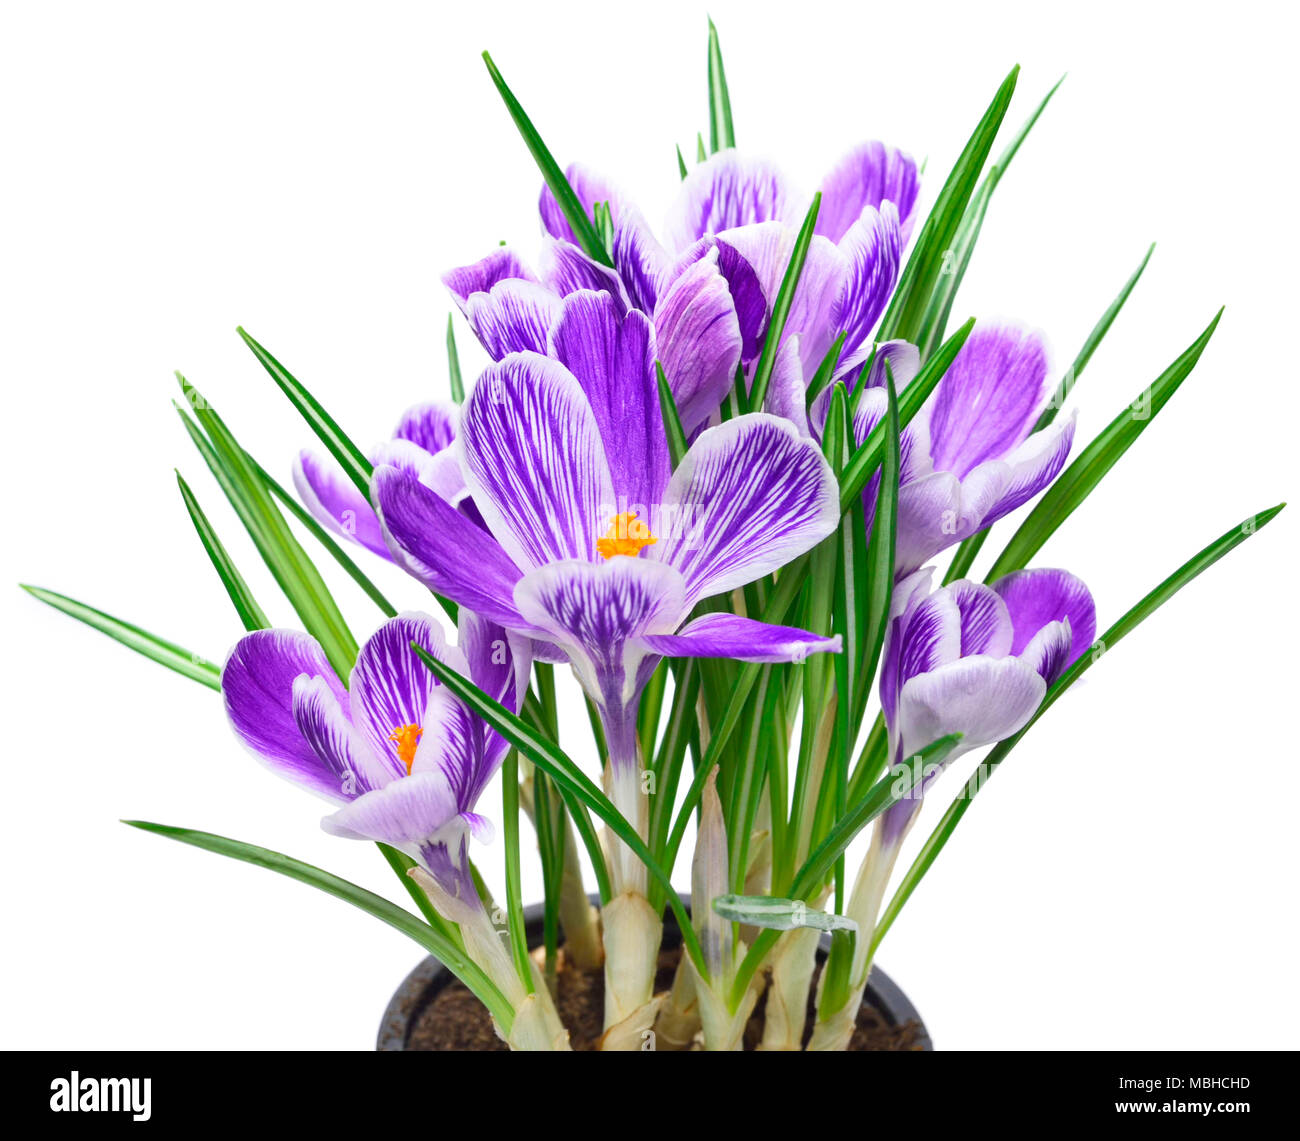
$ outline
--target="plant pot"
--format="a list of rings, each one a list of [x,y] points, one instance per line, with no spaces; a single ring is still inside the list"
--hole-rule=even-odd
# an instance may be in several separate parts
[[[383,1015],[377,1038],[376,1049],[380,1051],[407,1051],[411,1033],[421,1016],[441,989],[455,978],[434,956],[427,956],[409,973],[394,993]],[[872,965],[863,1002],[874,1007],[891,1028],[914,1022],[919,1028],[912,1048],[927,1051],[933,1050],[933,1044],[918,1012],[902,990],[877,966]],[[535,903],[524,910],[529,948],[540,946],[542,939],[543,908]],[[670,910],[664,916],[663,947],[671,949],[681,946],[680,930]],[[831,937],[828,933],[821,938],[818,953],[819,962],[824,959],[829,949]],[[682,897],[689,911],[689,896]],[[598,906],[599,900],[593,896],[591,901]]]

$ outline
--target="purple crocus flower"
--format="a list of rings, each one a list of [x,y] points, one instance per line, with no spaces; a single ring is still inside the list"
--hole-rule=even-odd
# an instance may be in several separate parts
[[[577,246],[559,237],[544,240],[541,277],[537,276],[504,246],[478,263],[449,271],[443,279],[484,348],[495,361],[515,352],[528,351],[546,354],[551,351],[551,332],[563,314],[565,298],[579,291],[606,292],[619,316],[642,304],[639,296],[635,306],[618,274],[587,257]],[[721,270],[719,252],[713,251],[680,266],[644,311],[654,322],[659,358],[665,367],[685,431],[691,435],[714,413],[732,386],[741,351],[740,323],[728,281]]]
[[[1089,590],[1079,579],[1063,570],[1036,568],[1012,573],[989,586],[962,579],[930,593],[931,567],[905,577],[896,587],[891,610],[891,622],[881,666],[880,692],[892,763],[897,764],[942,737],[958,731],[964,736],[948,762],[965,752],[998,741],[1018,731],[1036,711],[1048,687],[1092,644],[1095,636],[1095,607]],[[921,787],[882,816],[882,841],[887,848],[897,846],[916,815]]]
[[[483,840],[491,835],[491,823],[474,812],[475,803],[505,755],[508,744],[441,686],[412,650],[413,641],[515,711],[519,708],[531,664],[526,644],[480,617],[461,611],[458,645],[449,645],[437,620],[420,613],[404,613],[383,624],[362,647],[346,690],[315,639],[298,631],[275,629],[252,632],[239,641],[226,660],[221,679],[227,715],[243,744],[275,773],[340,806],[321,823],[333,835],[382,841],[405,851],[423,865],[446,895],[471,910],[481,907],[466,861],[469,833]]]
[[[368,457],[372,464],[401,467],[452,504],[465,504],[466,511],[472,511],[456,459],[448,450],[456,434],[456,407],[446,402],[427,402],[408,409],[401,417],[391,439],[371,450]],[[385,559],[391,557],[372,506],[337,465],[306,449],[299,453],[293,472],[293,481],[302,501],[319,522],[341,536],[352,540]]]
[[[1047,400],[1048,357],[1040,335],[1006,323],[976,327],[930,398],[900,434],[901,457],[896,566],[900,575],[912,572],[939,552],[997,521],[1038,494],[1060,473],[1068,457],[1076,425],[1073,412],[1037,433],[1032,430]],[[886,365],[900,391],[915,378],[920,362],[915,346],[897,340],[878,345],[853,415],[854,440],[861,445],[887,412]],[[805,413],[803,376],[797,355],[785,347],[774,370],[768,408],[792,420],[799,431],[820,439],[832,390],[826,389]],[[880,480],[878,473],[863,491],[869,522],[872,518]]]
[[[739,417],[701,433],[675,470],[671,470],[653,373],[654,337],[648,319],[635,309],[622,314],[608,292],[580,291],[566,298],[550,339],[553,358],[532,352],[512,353],[486,370],[463,407],[457,449],[467,484],[487,527],[474,527],[409,473],[397,467],[377,467],[371,489],[395,557],[425,584],[503,626],[552,643],[566,655],[604,719],[615,801],[624,812],[640,812],[635,716],[640,691],[661,656],[721,657],[768,662],[800,660],[810,652],[839,649],[837,640],[728,613],[713,613],[684,624],[698,601],[753,581],[777,569],[830,534],[840,520],[836,481],[820,450],[781,418],[760,414]]]
[[[891,606],[891,622],[882,659],[880,687],[891,764],[896,765],[947,734],[962,733],[960,742],[945,764],[966,752],[1008,737],[1025,725],[1040,705],[1048,686],[1092,644],[1095,634],[1095,607],[1087,587],[1069,572],[1052,569],[1033,569],[1012,573],[990,586],[961,580],[931,592],[932,568],[925,568],[897,583]],[[938,773],[923,773],[900,800],[879,817],[846,910],[861,929],[850,970],[851,989],[845,1005],[818,1018],[808,1050],[843,1050],[851,1037],[868,972],[873,931],[903,839],[917,817],[924,788]]]

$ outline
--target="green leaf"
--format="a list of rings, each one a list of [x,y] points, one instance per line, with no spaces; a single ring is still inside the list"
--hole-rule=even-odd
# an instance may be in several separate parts
[[[1052,422],[1072,390],[1074,385],[1116,318],[1141,276],[1155,248],[1153,242],[1138,268],[1092,330],[1070,368],[1057,386],[1054,394],[1036,423],[1033,431],[1041,431]],[[944,585],[965,577],[987,538],[991,528],[984,528],[962,542],[956,552],[944,579]]]
[[[687,442],[670,385],[666,377],[661,363],[656,360],[656,369],[659,399],[669,450],[671,467],[675,471],[688,449]]]
[[[706,161],[708,156],[703,139],[702,134],[697,133],[697,162],[702,163]]]
[[[1266,525],[1286,506],[1282,503],[1248,518],[1225,533],[1191,558],[1131,608],[1094,643],[1095,649],[1076,660],[1050,688],[1034,717],[1017,733],[1001,742],[993,749],[951,804],[909,868],[876,927],[872,941],[874,951],[950,837],[977,794],[1013,748],[1052,705],[1093,665],[1112,650],[1114,646],[1190,582]]]
[[[483,57],[491,78],[502,98],[520,134],[538,166],[546,183],[575,235],[577,243],[586,254],[603,265],[612,266],[612,262],[597,232],[582,203],[521,105],[505,82],[489,53],[485,51]]]
[[[446,342],[448,361],[450,394],[453,401],[457,404],[463,403],[465,396],[461,369],[454,331],[453,315],[449,314],[447,323]]]
[[[973,329],[975,323],[972,317],[954,333],[922,367],[897,401],[897,411],[900,430],[909,423],[941,380]],[[882,462],[887,440],[888,424],[882,419],[850,459],[841,478],[841,508],[845,511],[850,509]]]
[[[821,200],[820,190],[814,196],[793,248],[790,260],[774,303],[763,346],[755,371],[749,398],[749,407],[761,411],[784,330],[814,233]]]
[[[373,467],[367,458],[305,387],[295,378],[264,348],[242,328],[236,330],[277,385],[299,412],[312,430],[339,463],[365,499],[369,502],[369,488]]]
[[[1019,71],[1018,65],[1007,76],[955,164],[919,234],[914,251],[902,273],[897,289],[876,336],[879,342],[899,338],[916,343],[932,295],[945,266],[950,260],[955,238],[1014,91]]]
[[[918,344],[922,359],[927,359],[945,331],[955,297],[969,265],[991,197],[1021,145],[1064,80],[1064,75],[1049,91],[985,177],[976,195],[966,210],[949,256],[942,268],[940,279],[929,300],[918,337]]]
[[[1050,486],[997,559],[986,579],[991,582],[1010,572],[1024,568],[1047,540],[1086,498],[1159,413],[1193,369],[1213,334],[1222,314],[1221,308],[1204,332],[1152,384],[1127,405]]]
[[[805,901],[765,896],[750,896],[731,894],[714,898],[712,905],[717,914],[731,921],[769,930],[785,931],[811,927],[821,931],[857,931],[858,925],[853,919],[812,908]]]
[[[140,654],[214,690],[220,690],[220,667],[192,652],[134,625],[61,594],[29,584],[18,584],[30,595],[67,615],[96,629]]]
[[[316,568],[293,535],[248,456],[213,409],[180,374],[176,374],[185,395],[206,430],[207,435],[178,407],[184,426],[243,523],[268,568],[308,630],[318,640],[341,681],[347,682],[359,648]]]
[[[520,792],[517,750],[509,749],[502,765],[502,811],[509,938],[516,971],[528,993],[534,993],[534,988],[523,910],[520,858],[519,799]]]
[[[885,443],[880,486],[877,496],[876,510],[867,551],[868,577],[866,633],[859,676],[852,691],[855,713],[859,704],[864,705],[873,680],[888,626],[896,563],[897,517],[901,461],[900,427],[898,403],[891,367],[885,368],[888,400]]]
[[[681,180],[685,180],[689,172],[683,155],[680,146],[676,146],[676,152],[680,176]]]
[[[1040,431],[1051,423],[1070,394],[1074,385],[1107,333],[1141,277],[1155,249],[1155,243],[1152,243],[1138,267],[1128,280],[1119,294],[1111,304],[1094,327],[1065,375],[1059,383],[1051,399],[1035,425],[1034,431]]]
[[[454,944],[423,921],[385,898],[314,866],[281,853],[210,833],[137,820],[124,820],[129,826],[273,871],[314,887],[349,903],[405,934],[437,958],[479,998],[507,1033],[515,1013],[505,997],[487,975]]]
[[[633,826],[614,806],[595,783],[556,745],[532,731],[526,723],[453,669],[445,665],[416,643],[412,643],[413,650],[441,683],[492,728],[551,777],[557,788],[587,805],[634,854],[667,891],[668,902],[682,928],[684,944],[697,968],[707,979],[707,968],[684,906],[669,879]]]
[[[286,489],[270,476],[252,456],[244,453],[265,486],[312,535],[340,566],[376,604],[387,617],[394,617],[398,612],[377,587],[325,529]],[[456,616],[452,613],[453,622]]]
[[[735,147],[735,142],[731,106],[717,31],[715,26],[710,18],[709,24],[708,73],[710,138],[711,152],[716,153],[720,150]]]
[[[845,332],[840,332],[823,358],[808,384],[806,396],[806,407],[810,410],[817,398],[831,381],[838,363],[846,337]]]
[[[241,574],[235,566],[186,482],[177,470],[176,475],[179,488],[194,527],[246,630],[251,631],[270,628],[271,624],[253,596]]]

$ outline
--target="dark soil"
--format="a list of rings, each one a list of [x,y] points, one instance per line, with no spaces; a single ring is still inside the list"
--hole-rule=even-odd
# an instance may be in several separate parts
[[[406,1049],[416,1051],[506,1051],[509,1047],[497,1037],[486,1009],[461,983],[453,979],[428,1003],[412,1025]],[[557,977],[557,1007],[563,1023],[569,1029],[573,1050],[592,1051],[598,1049],[603,1026],[604,972],[583,972],[560,967]],[[855,1032],[849,1047],[850,1051],[919,1051],[920,1024],[914,1021],[893,1027],[866,998],[860,1008]],[[681,950],[666,949],[660,953],[656,992],[670,988]],[[746,1028],[744,1049],[754,1050],[762,1035],[765,997],[760,999]],[[810,996],[804,1042],[810,1038],[815,1014],[812,988]]]

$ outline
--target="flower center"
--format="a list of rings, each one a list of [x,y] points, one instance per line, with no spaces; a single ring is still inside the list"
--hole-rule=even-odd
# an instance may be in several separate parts
[[[413,723],[396,727],[388,737],[388,740],[395,742],[397,755],[400,761],[404,763],[408,776],[411,771],[418,743],[422,735],[422,729]]]
[[[638,521],[636,512],[624,512],[614,516],[605,536],[597,539],[597,551],[606,560],[618,555],[637,557],[643,547],[657,543],[658,539],[650,534],[649,528],[645,523]]]

